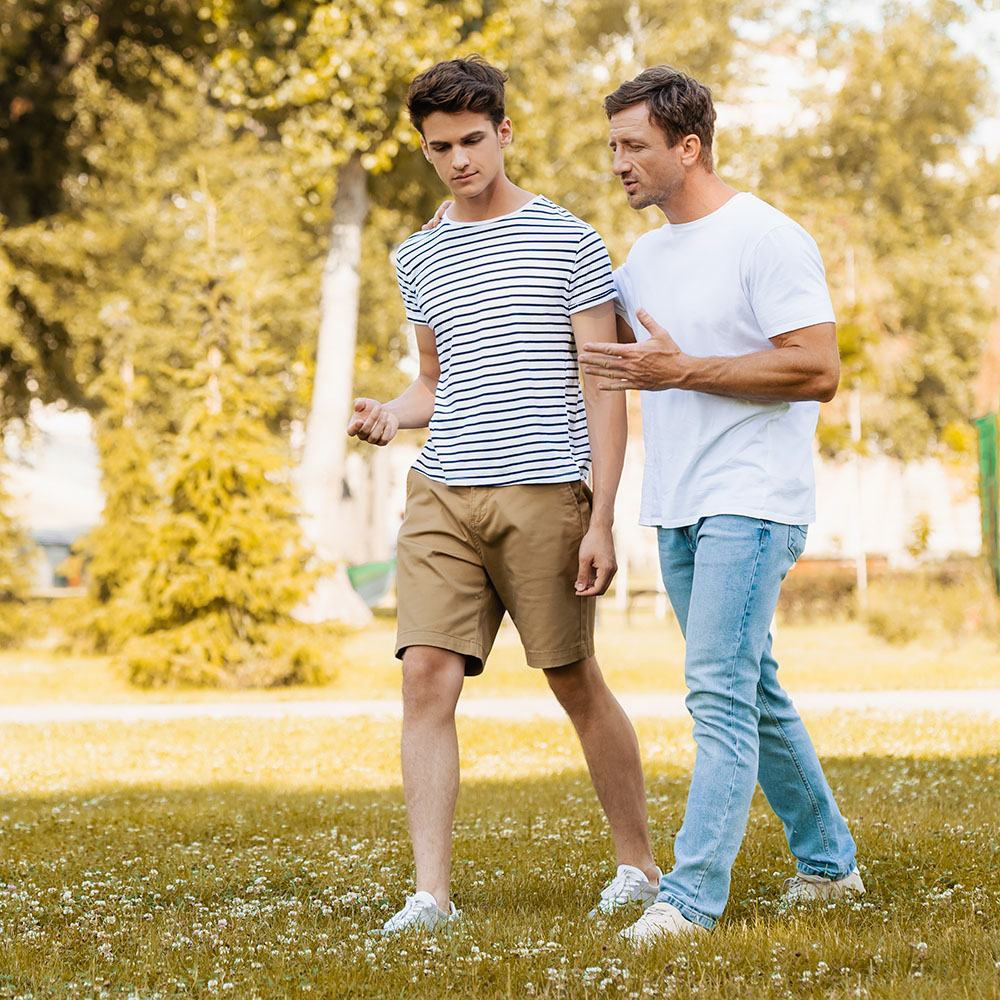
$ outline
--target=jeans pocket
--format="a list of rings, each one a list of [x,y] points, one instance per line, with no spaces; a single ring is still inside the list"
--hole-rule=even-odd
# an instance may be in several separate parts
[[[788,525],[788,551],[796,562],[801,556],[805,546],[808,530],[806,525]]]

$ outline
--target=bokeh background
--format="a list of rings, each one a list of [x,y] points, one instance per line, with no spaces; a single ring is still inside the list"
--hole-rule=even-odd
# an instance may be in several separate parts
[[[68,583],[79,590],[67,641],[118,655],[136,682],[264,685],[318,677],[325,669],[311,649],[326,638],[292,623],[369,622],[366,604],[391,594],[393,541],[402,506],[401,481],[421,439],[412,433],[381,454],[348,445],[341,431],[354,394],[390,398],[414,373],[413,348],[394,281],[392,252],[434,209],[445,193],[420,155],[402,104],[409,79],[437,59],[474,51],[507,68],[516,139],[507,164],[515,182],[552,198],[597,227],[618,264],[639,232],[663,222],[655,210],[633,213],[611,175],[601,97],[648,64],[669,61],[711,85],[719,106],[717,169],[734,186],[755,191],[806,225],[822,247],[838,316],[844,378],[838,398],[823,408],[819,434],[821,516],[807,551],[827,576],[852,566],[863,599],[869,570],[901,570],[980,551],[975,420],[1000,404],[997,226],[1000,215],[997,9],[992,0],[932,0],[926,3],[672,2],[381,2],[1,0],[0,12],[0,418],[7,448],[3,580],[6,642],[51,625],[24,611],[31,596]],[[634,435],[617,520],[623,571],[616,600],[625,609],[632,589],[655,589],[650,536],[633,525],[642,446]],[[48,558],[25,558],[31,534]]]

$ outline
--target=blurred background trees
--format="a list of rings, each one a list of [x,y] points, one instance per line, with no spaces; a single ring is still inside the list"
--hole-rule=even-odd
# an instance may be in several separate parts
[[[94,416],[107,500],[103,522],[88,538],[93,636],[109,649],[155,633],[163,659],[178,662],[171,630],[203,629],[213,614],[227,617],[232,657],[211,653],[230,682],[252,683],[253,632],[286,620],[296,600],[310,596],[306,618],[350,617],[350,591],[332,577],[346,523],[340,513],[345,447],[341,429],[352,395],[392,396],[403,384],[408,335],[390,261],[393,248],[431,214],[444,192],[420,155],[402,105],[409,79],[438,59],[476,51],[508,69],[515,140],[507,165],[516,182],[544,193],[598,227],[618,263],[641,230],[662,223],[656,212],[630,212],[610,172],[601,97],[647,64],[672,62],[709,83],[719,101],[739,112],[743,85],[760,77],[769,55],[795,49],[806,83],[779,129],[722,127],[718,141],[717,169],[733,185],[754,190],[808,225],[822,247],[838,312],[846,388],[864,394],[866,447],[905,457],[970,449],[971,379],[978,366],[990,318],[988,261],[996,259],[998,164],[977,149],[975,131],[995,101],[983,63],[954,38],[973,5],[940,0],[886,8],[856,24],[843,4],[807,11],[751,0],[586,3],[582,0],[349,0],[339,5],[293,0],[0,0],[0,425],[29,422],[32,400],[84,408]],[[846,403],[824,407],[821,443],[832,455],[852,446]],[[207,484],[228,481],[240,499],[238,515]],[[260,606],[246,596],[270,577]],[[163,602],[169,579],[178,582],[169,612]],[[209,574],[196,585],[193,563]],[[321,557],[306,570],[305,550]]]

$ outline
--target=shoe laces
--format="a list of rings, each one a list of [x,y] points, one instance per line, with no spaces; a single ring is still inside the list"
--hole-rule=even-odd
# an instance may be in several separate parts
[[[394,929],[408,922],[408,919],[412,914],[420,909],[420,905],[415,895],[406,898],[403,908],[390,919],[386,929]]]
[[[621,901],[627,899],[629,887],[640,883],[640,877],[636,872],[626,869],[619,872],[609,885],[601,893],[601,901]],[[646,881],[643,875],[642,881]]]

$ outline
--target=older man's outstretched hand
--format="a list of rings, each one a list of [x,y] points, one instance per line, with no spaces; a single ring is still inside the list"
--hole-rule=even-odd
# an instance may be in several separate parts
[[[688,369],[688,356],[682,352],[666,330],[657,324],[645,310],[639,309],[636,315],[650,334],[650,338],[640,343],[586,343],[579,359],[584,375],[599,378],[598,389],[616,391],[628,389],[659,390],[681,386]]]

